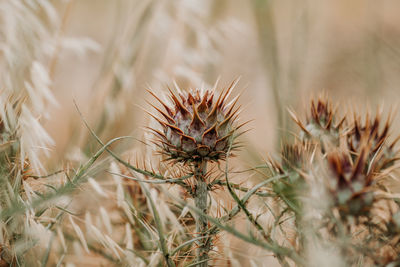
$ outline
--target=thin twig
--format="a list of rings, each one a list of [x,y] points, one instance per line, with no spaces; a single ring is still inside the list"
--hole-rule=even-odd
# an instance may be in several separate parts
[[[113,175],[115,175],[128,179],[135,181],[153,184],[167,184],[165,183],[175,184],[186,185],[183,181],[187,179],[192,177],[194,175],[187,175],[180,178],[169,178],[165,179],[149,180],[140,179],[118,173],[107,171],[109,173]]]

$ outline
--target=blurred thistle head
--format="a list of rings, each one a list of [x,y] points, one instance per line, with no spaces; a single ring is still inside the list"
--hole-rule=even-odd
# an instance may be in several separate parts
[[[349,151],[334,151],[327,154],[327,160],[331,174],[328,182],[334,200],[335,206],[339,209],[339,213],[344,217],[348,215],[356,216],[367,215],[372,207],[374,198],[372,187],[375,179],[374,168],[369,166],[367,162],[367,158],[370,148],[370,144],[364,144],[360,152],[353,161]]]
[[[283,143],[281,150],[281,158],[282,164],[281,162],[282,169],[287,170],[306,170],[310,168],[312,159],[312,153],[315,148],[315,144],[313,144],[307,141],[297,141],[293,144],[287,143]]]
[[[342,126],[345,121],[345,117],[338,120],[336,112],[337,108],[333,106],[328,97],[323,95],[318,97],[317,99],[312,99],[310,105],[310,113],[306,116],[305,123],[302,122],[294,112],[289,110],[290,114],[295,122],[302,129],[301,135],[301,139],[305,139],[318,138],[322,140],[322,141],[337,142],[340,134],[340,130]]]
[[[360,145],[362,139],[367,139],[371,143],[372,147],[372,152],[375,152],[383,145],[389,134],[390,122],[390,115],[385,123],[382,130],[381,127],[381,115],[378,113],[374,118],[370,118],[368,113],[363,124],[361,119],[356,117],[354,119],[351,130],[348,136],[348,140],[349,148],[356,153],[359,149]]]
[[[168,160],[173,160],[177,162],[210,161],[215,161],[224,160],[228,151],[235,148],[235,139],[239,136],[238,129],[244,124],[237,126],[235,122],[238,118],[238,112],[239,108],[235,108],[238,99],[237,95],[232,101],[228,102],[228,98],[238,81],[237,79],[224,91],[222,91],[218,98],[215,97],[215,88],[211,90],[202,90],[196,89],[189,92],[180,92],[176,94],[169,88],[169,94],[170,102],[166,103],[161,100],[153,92],[149,91],[163,106],[163,110],[153,106],[163,118],[151,114],[160,124],[163,130],[151,129],[154,132],[157,139],[155,143],[160,148],[160,152],[166,155]]]
[[[308,169],[311,167],[313,155],[312,155],[315,148],[315,145],[308,142],[298,141],[292,144],[284,142],[282,145],[280,157],[280,163],[271,159],[269,160],[270,170],[277,173],[273,174],[284,174],[288,176],[271,183],[273,184],[273,191],[284,198],[291,203],[292,207],[296,207],[300,210],[301,203],[299,200],[299,196],[303,195],[307,190],[308,186],[305,178],[307,175]]]
[[[356,115],[347,135],[347,144],[353,155],[357,155],[362,147],[361,143],[365,142],[369,143],[371,147],[367,160],[370,161],[374,160],[378,166],[377,170],[381,171],[393,165],[398,159],[398,150],[395,146],[400,138],[400,136],[391,142],[388,142],[389,136],[389,132],[392,121],[390,114],[386,121],[382,124],[381,113],[380,111],[375,117],[370,117],[367,113],[364,122],[358,117]]]

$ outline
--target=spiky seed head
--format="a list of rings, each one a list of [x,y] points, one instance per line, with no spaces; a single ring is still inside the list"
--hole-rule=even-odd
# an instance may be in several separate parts
[[[336,108],[333,107],[332,104],[327,97],[320,96],[318,99],[312,99],[310,106],[310,113],[308,114],[304,123],[291,111],[291,116],[301,129],[301,138],[304,140],[316,138],[324,142],[337,143],[339,139],[340,133],[341,128],[344,122],[344,118],[338,120],[336,113]]]
[[[367,157],[367,161],[369,162],[373,159],[379,165],[377,170],[382,170],[392,165],[398,158],[398,151],[395,146],[400,137],[390,143],[388,142],[390,125],[391,125],[390,115],[382,127],[381,115],[378,114],[374,117],[366,116],[363,123],[360,118],[355,117],[351,127],[347,135],[347,144],[353,155],[359,154],[363,142],[367,142],[370,144],[371,148]]]
[[[367,168],[368,166],[366,160],[369,147],[365,145],[353,163],[350,153],[343,151],[335,151],[327,154],[327,160],[331,174],[329,177],[329,188],[333,198],[335,205],[339,210],[339,212],[344,218],[348,215],[357,216],[366,215],[372,207],[374,198],[372,187],[374,175],[374,171]]]
[[[286,174],[287,176],[272,183],[272,190],[278,195],[284,198],[291,203],[292,207],[296,206],[299,210],[302,204],[299,200],[303,194],[307,191],[308,185],[303,174],[306,173],[311,165],[311,161],[314,145],[308,142],[304,142],[300,141],[293,144],[283,143],[282,146],[280,158],[280,162],[270,160],[269,164],[271,167],[271,171],[281,174]]]
[[[237,97],[228,104],[227,99],[236,82],[235,80],[226,91],[221,93],[215,101],[214,91],[210,90],[200,90],[196,89],[186,93],[179,93],[178,96],[170,90],[170,103],[165,103],[161,100],[153,93],[149,91],[162,105],[164,110],[155,107],[163,117],[163,119],[153,116],[161,125],[162,131],[152,129],[158,139],[157,141],[162,153],[166,155],[170,159],[178,162],[207,161],[216,161],[225,159],[227,151],[234,146],[233,142],[238,134],[237,131],[240,126],[235,125],[238,109],[235,109]]]
[[[309,169],[311,162],[310,164],[311,155],[315,145],[307,141],[297,141],[293,144],[283,143],[281,151],[281,161],[282,161],[281,165],[282,169],[287,171],[298,170],[305,170]]]
[[[333,126],[332,125],[334,112],[331,103],[323,99],[320,98],[316,101],[312,100],[311,103],[311,115],[309,119],[308,123],[312,123],[316,124],[322,128],[327,129],[328,129]]]

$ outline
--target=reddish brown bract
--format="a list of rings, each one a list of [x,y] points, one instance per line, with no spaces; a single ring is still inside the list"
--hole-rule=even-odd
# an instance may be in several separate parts
[[[356,156],[355,162],[352,161],[350,154],[343,151],[338,151],[327,153],[327,159],[332,175],[330,181],[330,188],[335,204],[339,209],[340,214],[344,217],[348,215],[359,216],[364,215],[372,208],[374,196],[373,191],[371,187],[374,181],[374,177],[373,170],[368,170],[366,160],[369,150],[368,146],[364,145],[359,155]]]
[[[152,106],[164,117],[165,121],[153,116],[162,126],[162,130],[151,129],[155,134],[157,138],[156,143],[163,154],[167,155],[168,159],[174,160],[180,162],[205,160],[210,161],[217,161],[225,158],[228,151],[233,145],[234,140],[237,135],[236,130],[240,127],[235,127],[234,123],[237,118],[237,113],[238,109],[234,109],[237,100],[237,96],[231,103],[227,103],[227,99],[236,82],[234,83],[214,101],[214,92],[210,90],[201,91],[197,89],[190,92],[176,95],[169,89],[172,107],[162,101],[153,93],[149,91],[163,106],[164,111],[159,108]]]

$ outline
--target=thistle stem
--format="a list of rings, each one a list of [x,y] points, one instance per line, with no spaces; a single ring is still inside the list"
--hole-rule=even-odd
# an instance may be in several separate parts
[[[199,267],[207,267],[208,265],[209,256],[208,254],[211,249],[211,243],[206,237],[208,230],[208,221],[207,217],[202,214],[209,215],[208,214],[208,208],[207,204],[208,196],[208,188],[206,179],[207,163],[205,160],[200,162],[196,162],[194,166],[194,174],[196,182],[196,190],[194,195],[195,199],[195,206],[204,213],[198,215],[196,219],[196,232],[198,237],[203,237],[197,243],[198,247],[196,253],[196,261]]]

